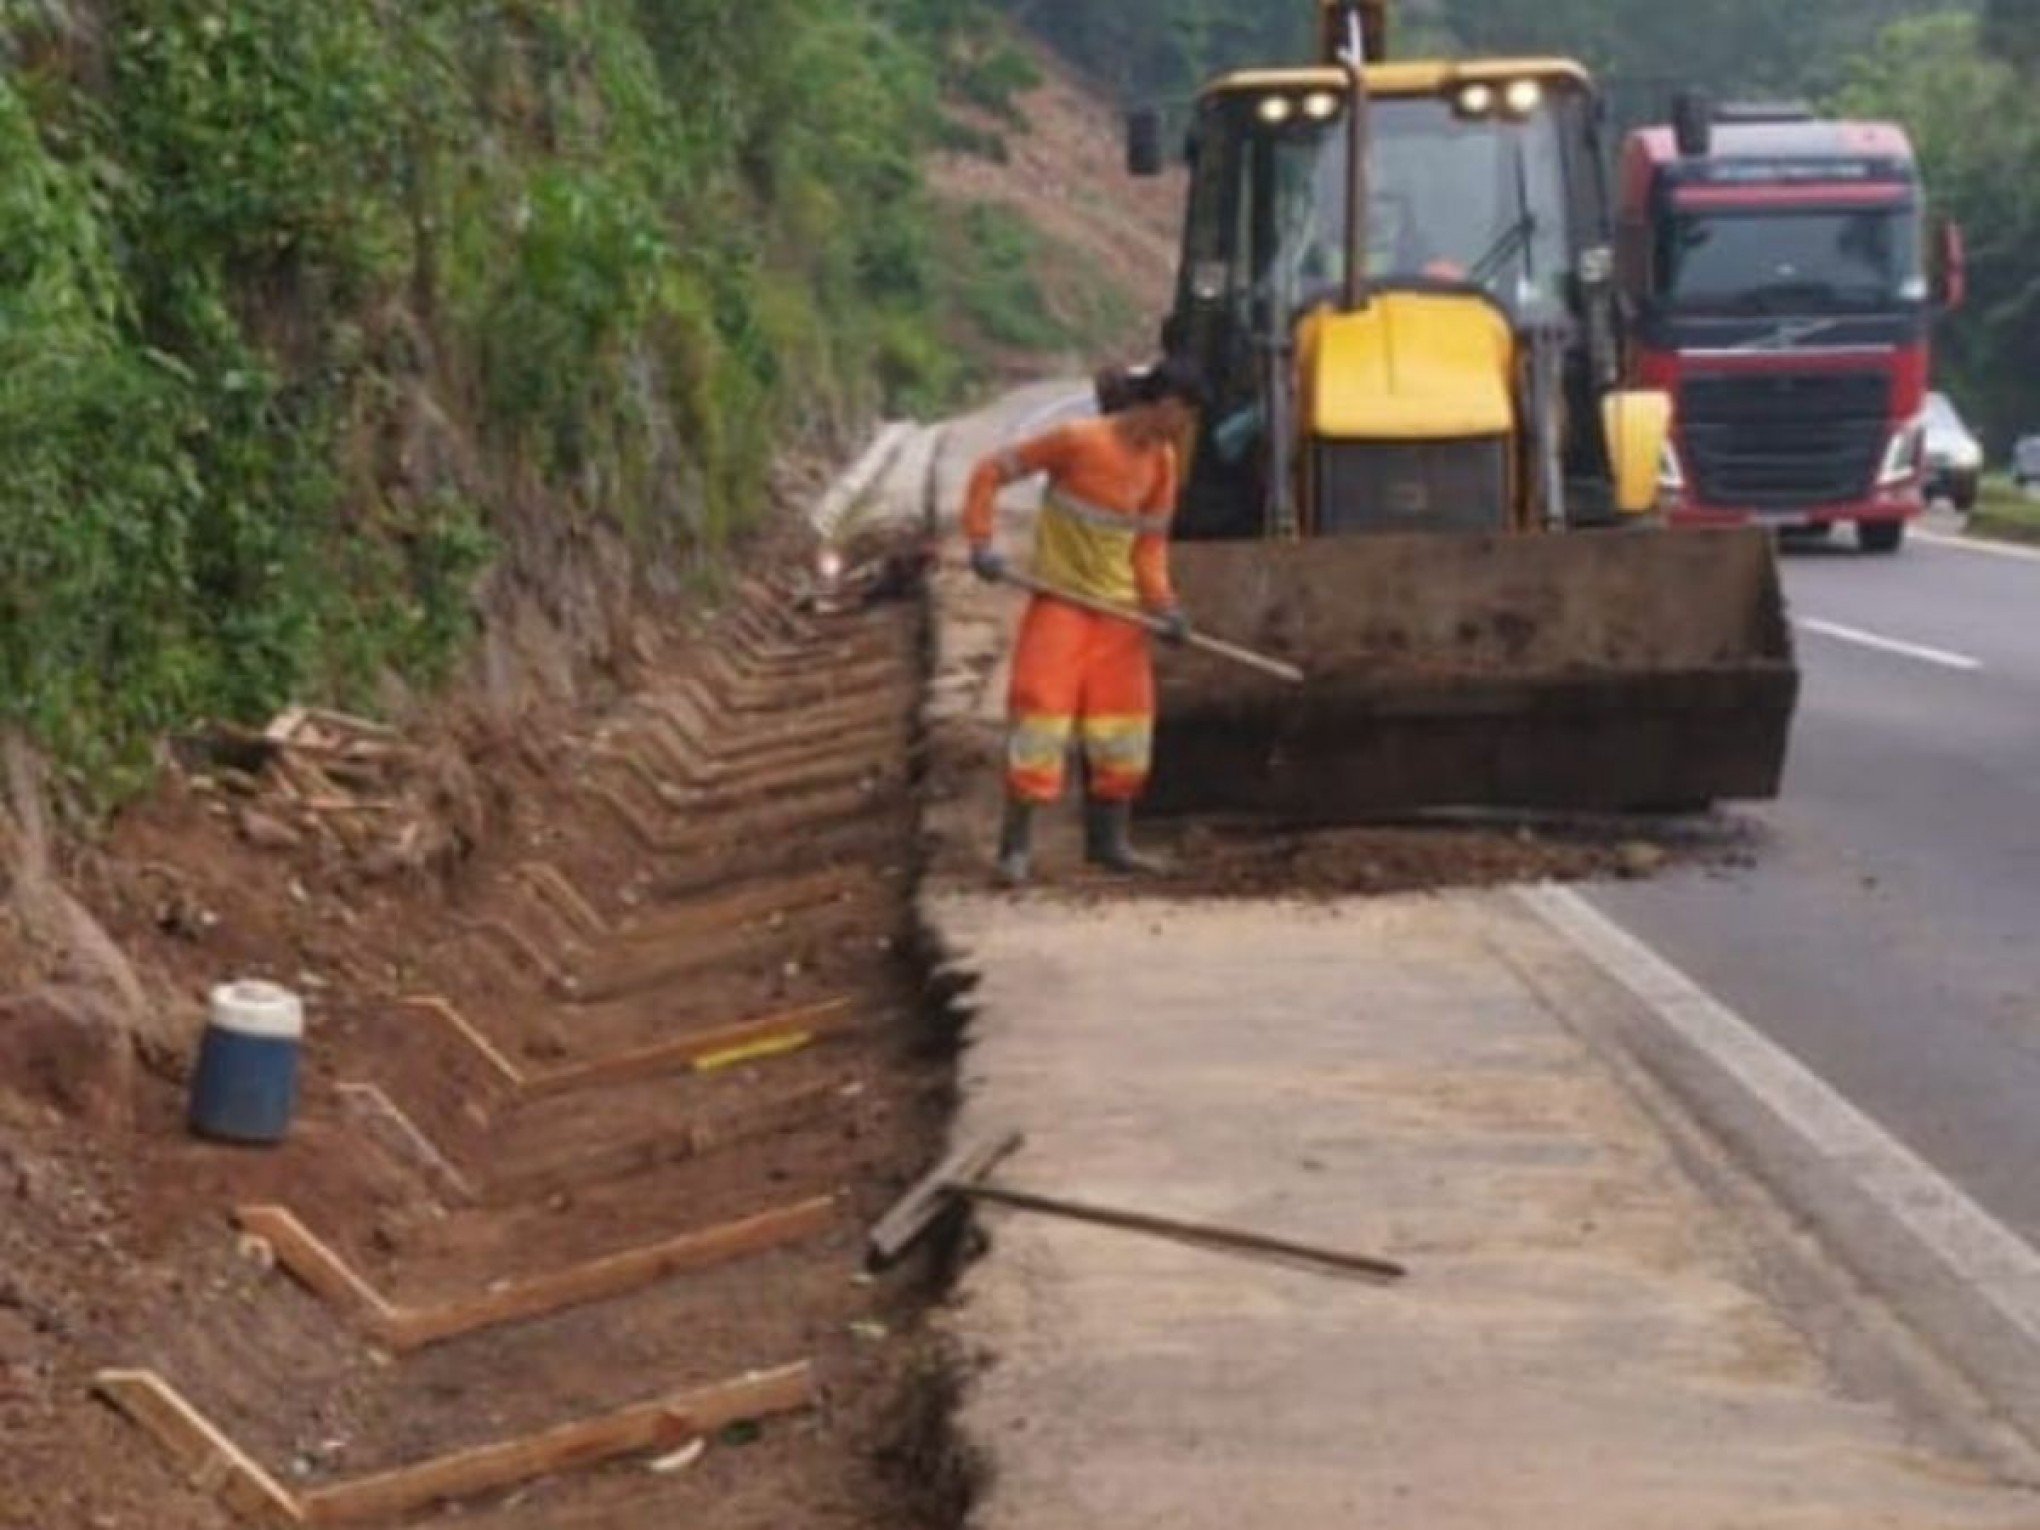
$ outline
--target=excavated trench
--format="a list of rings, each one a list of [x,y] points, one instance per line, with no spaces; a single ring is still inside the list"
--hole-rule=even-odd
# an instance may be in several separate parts
[[[490,1530],[958,1524],[970,1476],[946,1436],[951,1368],[921,1319],[940,1284],[939,1249],[876,1278],[861,1270],[863,1232],[938,1153],[952,1100],[953,1048],[927,989],[916,933],[918,707],[927,655],[920,594],[834,615],[796,611],[794,573],[752,581],[709,629],[652,663],[644,683],[596,724],[549,742],[504,783],[512,829],[483,846],[452,911],[373,953],[387,980],[320,1007],[306,1098],[292,1142],[276,1153],[231,1152],[187,1139],[170,1088],[148,1094],[141,1236],[172,1277],[110,1330],[98,1362],[149,1374],[113,1388],[130,1425],[99,1435],[133,1453],[107,1473],[187,1483],[155,1499],[149,1530],[196,1530],[262,1514],[289,1523],[279,1493],[314,1523],[458,1524]]]

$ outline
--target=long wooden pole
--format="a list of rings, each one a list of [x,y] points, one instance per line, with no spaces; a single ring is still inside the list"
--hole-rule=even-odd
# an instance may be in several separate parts
[[[1002,575],[1002,581],[1035,594],[1102,615],[1129,622],[1159,636],[1171,636],[1171,629],[1166,621],[1135,608],[1073,592],[1021,572],[1009,570]],[[1185,638],[1188,646],[1292,684],[1306,684],[1306,675],[1300,668],[1264,654],[1193,630]]]
[[[1407,1277],[1407,1268],[1392,1261],[1297,1243],[1240,1230],[1133,1211],[1102,1207],[968,1179],[952,1180],[951,1189],[969,1198],[1024,1211],[1121,1229],[1222,1250],[1254,1254],[1311,1264],[1383,1283],[1396,1283]]]

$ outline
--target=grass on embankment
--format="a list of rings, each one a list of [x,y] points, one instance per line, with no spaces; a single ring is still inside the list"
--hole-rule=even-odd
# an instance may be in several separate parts
[[[1966,529],[1969,535],[2002,540],[2040,544],[2040,499],[2019,490],[2006,478],[1994,476],[1985,481],[1977,506],[1968,519]]]

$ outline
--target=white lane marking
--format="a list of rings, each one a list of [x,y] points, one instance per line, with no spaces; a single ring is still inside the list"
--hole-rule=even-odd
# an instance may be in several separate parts
[[[1853,627],[1816,618],[1798,618],[1795,623],[1803,629],[1841,641],[1962,672],[1978,672],[1985,667],[1981,660],[1967,655],[1882,636]]]
[[[1091,409],[1094,397],[1091,391],[1086,390],[1061,396],[1035,410],[1011,428],[1008,439],[1016,441],[1026,439],[1053,423],[1058,422],[1065,417],[1087,412]]]
[[[1528,908],[1652,1011],[1667,1027],[1773,1115],[1779,1126],[1801,1140],[1831,1171],[1844,1176],[2023,1336],[2040,1345],[2040,1254],[1909,1148],[1725,1004],[1573,891],[1549,885],[1517,890]]]
[[[2040,562],[2040,548],[2024,547],[1988,539],[1921,531],[1914,531],[1914,540],[1931,546],[2024,562]]]

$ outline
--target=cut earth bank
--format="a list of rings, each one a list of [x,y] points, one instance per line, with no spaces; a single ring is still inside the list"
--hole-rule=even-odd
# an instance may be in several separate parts
[[[990,1530],[1277,1525],[1303,1530],[1371,1524],[1447,1527],[2000,1527],[2040,1526],[2040,1466],[2027,1435],[1953,1362],[1828,1250],[1821,1228],[1788,1209],[1616,1040],[1638,1026],[1643,1001],[1567,929],[1566,894],[1492,889],[1357,900],[1113,898],[1067,874],[1068,844],[1050,846],[1047,890],[1013,898],[984,891],[1010,597],[970,583],[952,541],[935,589],[935,669],[929,706],[932,866],[922,913],[955,967],[976,981],[958,1141],[1019,1129],[1028,1144],[999,1174],[1016,1186],[1402,1259],[1412,1278],[1389,1290],[1104,1229],[988,1211],[989,1253],[965,1274],[950,1320],[975,1366],[961,1423],[990,1470],[975,1521]],[[946,517],[979,453],[1083,407],[1067,388],[1031,391],[939,434],[928,472],[881,485],[881,514]],[[1473,879],[1590,874],[1601,868],[1528,858]]]

